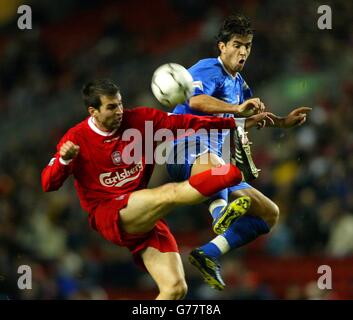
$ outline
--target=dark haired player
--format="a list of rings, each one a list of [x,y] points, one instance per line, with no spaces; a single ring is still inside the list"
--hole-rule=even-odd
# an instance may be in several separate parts
[[[239,169],[233,165],[223,165],[216,169],[220,174],[214,174],[216,170],[207,170],[195,175],[188,180],[180,183],[169,183],[153,189],[146,189],[155,164],[146,161],[145,144],[149,142],[152,155],[156,145],[156,141],[146,141],[145,130],[146,121],[152,121],[154,133],[160,129],[169,129],[175,134],[178,128],[209,129],[235,129],[236,124],[233,118],[199,117],[191,115],[173,115],[152,108],[142,107],[129,110],[123,110],[122,98],[118,87],[109,80],[104,79],[86,84],[83,89],[83,100],[90,116],[67,131],[57,146],[57,152],[42,173],[42,187],[45,192],[58,190],[71,173],[74,177],[74,183],[83,209],[88,212],[89,224],[107,240],[117,245],[127,247],[131,252],[136,262],[144,266],[156,283],[159,289],[158,299],[182,299],[187,291],[182,263],[175,240],[163,218],[169,212],[177,206],[199,203],[218,191],[238,183],[243,179]],[[143,152],[136,161],[127,161],[124,152],[135,143],[142,144]],[[268,116],[265,112],[254,116],[245,124],[251,128]],[[136,133],[136,138],[132,135],[124,138],[124,133],[131,129]]]
[[[186,103],[177,105],[173,111],[176,114],[191,114],[203,116],[215,115],[224,118],[249,116],[251,108],[253,113],[264,112],[265,107],[259,98],[252,98],[252,92],[240,73],[250,55],[253,39],[253,31],[249,19],[243,15],[238,14],[226,18],[218,33],[217,44],[219,51],[219,57],[203,59],[188,69],[193,78],[195,90],[194,94]],[[192,251],[189,258],[191,262],[202,272],[205,279],[212,287],[222,290],[225,286],[220,274],[219,257],[232,249],[240,247],[252,241],[262,234],[268,233],[278,220],[279,214],[279,208],[274,202],[246,182],[242,182],[220,191],[208,201],[210,212],[213,218],[213,230],[218,236],[208,243]],[[179,139],[174,142],[175,157],[177,161],[168,160],[168,172],[175,181],[182,181],[211,168],[225,163],[222,157],[222,147],[227,134],[221,133],[215,137],[201,137],[192,136],[185,139]],[[303,124],[306,120],[306,115],[312,109],[303,107],[294,110],[284,118],[271,114],[272,122],[265,120],[265,126],[273,126],[283,128],[288,128]],[[187,150],[191,146],[195,148],[199,151],[185,154],[176,150]],[[250,180],[257,177],[256,167],[250,174]],[[247,156],[241,145],[237,152],[241,152],[245,158]],[[237,199],[229,203],[228,198]]]

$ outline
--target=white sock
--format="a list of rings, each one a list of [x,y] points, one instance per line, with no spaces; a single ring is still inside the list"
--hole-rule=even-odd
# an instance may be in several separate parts
[[[221,251],[222,255],[229,251],[230,249],[230,247],[225,237],[221,235],[219,235],[211,241],[210,242],[217,246],[217,248]]]
[[[227,204],[227,201],[223,199],[215,199],[209,206],[209,211],[213,218],[215,219],[214,212],[215,209],[217,209],[216,212],[216,217],[222,208],[223,209]]]

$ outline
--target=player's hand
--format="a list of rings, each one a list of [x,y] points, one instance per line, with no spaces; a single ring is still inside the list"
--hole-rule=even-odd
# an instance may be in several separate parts
[[[301,124],[305,123],[307,115],[312,109],[313,108],[305,107],[299,107],[290,112],[284,119],[283,122],[283,128],[291,128],[293,127],[303,125]]]
[[[79,146],[68,140],[62,145],[59,151],[59,154],[62,159],[66,161],[69,160],[73,159],[78,155],[80,148]]]
[[[273,121],[269,115],[271,114],[267,112],[262,112],[249,117],[245,120],[245,129],[249,129],[256,126],[256,127],[260,128],[264,127],[267,123],[272,123],[273,125]]]
[[[247,100],[239,106],[238,110],[238,114],[241,116],[247,117],[252,115],[264,112],[265,108],[265,106],[263,102],[258,98],[253,98],[248,100]]]

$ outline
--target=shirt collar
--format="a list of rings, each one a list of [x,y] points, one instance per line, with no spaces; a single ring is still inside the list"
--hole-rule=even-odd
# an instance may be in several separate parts
[[[225,67],[222,60],[221,59],[219,55],[218,58],[217,58],[223,69],[233,80],[236,78],[237,74],[234,76],[230,73],[228,71]]]
[[[88,120],[88,124],[91,129],[98,134],[102,136],[109,136],[113,135],[116,131],[118,129],[114,129],[114,130],[110,132],[106,132],[99,129],[96,125],[93,117],[90,117]]]

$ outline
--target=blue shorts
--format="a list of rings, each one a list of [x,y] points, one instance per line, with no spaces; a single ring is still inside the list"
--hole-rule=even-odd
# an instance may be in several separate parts
[[[191,174],[191,170],[194,162],[199,156],[205,153],[213,153],[221,157],[221,154],[216,150],[212,150],[207,144],[202,141],[196,141],[196,152],[188,152],[187,146],[184,148],[180,148],[178,153],[177,146],[181,146],[185,142],[178,140],[174,143],[174,159],[169,158],[167,164],[167,170],[171,178],[175,181],[184,181],[189,179]],[[250,188],[254,188],[246,182],[242,182],[237,185],[228,188],[228,194],[235,191]]]

